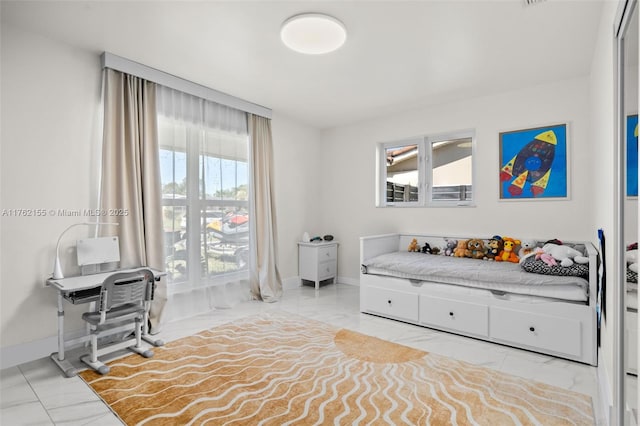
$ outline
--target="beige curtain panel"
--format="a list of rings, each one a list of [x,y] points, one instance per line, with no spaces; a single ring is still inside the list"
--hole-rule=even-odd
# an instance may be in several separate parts
[[[250,231],[251,235],[250,278],[251,291],[254,298],[269,302],[276,302],[282,296],[282,283],[278,268],[277,255],[277,243],[276,214],[273,197],[273,165],[271,119],[249,114],[248,118],[251,149],[251,168]]]
[[[120,240],[122,268],[144,266],[164,271],[162,215],[156,105],[156,84],[139,78],[106,68],[104,78],[104,123],[100,206],[104,209],[121,209],[128,214],[114,218],[120,225],[104,232],[117,232]],[[150,314],[151,333],[159,331],[163,309],[167,299],[166,278],[162,278],[157,287]]]

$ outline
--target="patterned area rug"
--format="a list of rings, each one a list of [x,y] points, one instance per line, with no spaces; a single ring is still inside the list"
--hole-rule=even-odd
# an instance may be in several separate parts
[[[91,370],[80,375],[127,425],[224,425],[354,424],[509,425],[593,425],[591,398],[585,395],[509,375],[385,341],[297,316],[279,313],[252,316],[175,341],[155,350],[155,357],[148,359],[133,355],[112,362],[110,375],[101,376]]]

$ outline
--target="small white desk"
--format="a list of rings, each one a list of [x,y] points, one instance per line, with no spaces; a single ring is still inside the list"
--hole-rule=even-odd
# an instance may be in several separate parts
[[[140,267],[140,268],[124,269],[101,273],[57,279],[49,278],[45,284],[57,290],[58,315],[58,352],[51,353],[51,359],[60,367],[67,377],[72,377],[77,375],[78,371],[65,357],[65,345],[74,345],[90,340],[88,334],[75,339],[65,340],[64,335],[64,299],[73,304],[80,304],[91,303],[97,301],[99,297],[99,289],[102,285],[103,281],[111,274],[123,272],[133,272],[141,268],[152,270],[156,281],[167,273],[150,268]],[[165,343],[161,340],[154,340],[149,336],[147,328],[147,312],[143,324],[143,339],[154,346],[161,346]]]

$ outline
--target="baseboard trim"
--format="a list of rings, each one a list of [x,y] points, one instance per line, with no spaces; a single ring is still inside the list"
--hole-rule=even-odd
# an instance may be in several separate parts
[[[359,288],[360,282],[359,284],[359,279],[356,279],[342,276],[338,276],[337,281],[338,283],[343,284],[355,286],[358,286]]]
[[[299,276],[294,276],[296,277],[291,277],[283,279],[283,290],[297,288],[302,286],[301,280]],[[359,286],[359,279],[349,278],[350,277],[337,276],[336,282],[342,284],[355,286]]]
[[[0,348],[0,369],[10,368],[24,363],[33,361],[42,358],[47,357],[53,353],[58,351],[58,342],[57,335],[41,339],[16,345],[4,347]],[[79,338],[85,334],[85,330],[79,330],[68,334],[65,338],[69,340]]]
[[[612,406],[611,387],[610,389],[608,374],[606,369],[604,360],[602,358],[602,351],[598,351],[598,363],[597,372],[598,388],[600,404],[600,410],[606,422],[606,425],[610,425],[610,417]]]

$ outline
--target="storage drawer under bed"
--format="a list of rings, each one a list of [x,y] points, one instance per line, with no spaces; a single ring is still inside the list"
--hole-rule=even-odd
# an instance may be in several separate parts
[[[420,297],[420,324],[462,332],[463,333],[486,337],[489,335],[489,307],[485,305],[445,298],[422,295]]]
[[[510,344],[520,344],[536,350],[550,351],[571,356],[578,357],[582,356],[582,338],[581,321],[572,319],[532,313],[492,306],[490,312],[490,337],[494,340]]]
[[[399,291],[374,287],[368,287],[363,302],[362,310],[366,312],[372,313],[416,323],[418,322],[418,303],[419,299],[417,293]]]

